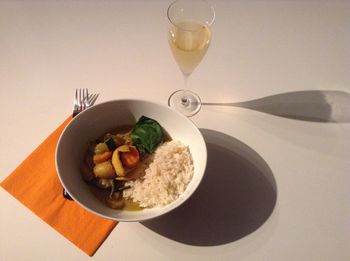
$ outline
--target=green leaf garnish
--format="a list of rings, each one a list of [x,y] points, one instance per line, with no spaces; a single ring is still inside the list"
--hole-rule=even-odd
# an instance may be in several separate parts
[[[141,154],[149,153],[150,154],[154,152],[157,147],[163,140],[164,135],[161,127],[159,123],[152,119],[145,116],[142,116],[137,122],[131,133],[132,142],[138,149]]]

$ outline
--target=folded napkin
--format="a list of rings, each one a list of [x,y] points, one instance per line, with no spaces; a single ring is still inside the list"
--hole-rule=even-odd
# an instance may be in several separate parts
[[[65,126],[73,119],[69,117],[14,170],[6,179],[1,182],[1,186],[48,224],[86,253],[92,256],[117,224],[117,222],[99,217],[85,210],[73,201],[65,199],[62,195],[62,186],[56,174],[55,161],[55,153],[56,147],[59,137]]]

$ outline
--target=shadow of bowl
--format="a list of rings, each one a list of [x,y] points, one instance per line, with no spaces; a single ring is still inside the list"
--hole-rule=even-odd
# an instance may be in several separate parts
[[[201,128],[208,150],[208,159],[206,172],[200,185],[190,199],[173,211],[157,218],[140,223],[157,233],[170,239],[186,244],[200,246],[214,246],[229,243],[239,239],[251,233],[260,227],[271,215],[277,200],[277,189],[275,180],[271,170],[263,159],[253,150],[243,143],[232,137],[216,131]]]

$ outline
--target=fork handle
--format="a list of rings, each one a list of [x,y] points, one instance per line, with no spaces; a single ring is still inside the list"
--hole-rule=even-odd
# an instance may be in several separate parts
[[[69,200],[74,200],[72,198],[64,188],[63,190],[63,194],[64,198],[68,199]]]
[[[73,117],[73,118],[79,114],[79,111],[74,111],[72,115]]]

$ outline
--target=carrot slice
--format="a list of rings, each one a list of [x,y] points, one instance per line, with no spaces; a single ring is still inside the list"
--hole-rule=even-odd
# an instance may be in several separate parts
[[[120,156],[120,158],[122,162],[123,166],[128,167],[126,168],[131,168],[135,167],[138,163],[140,159],[139,153],[136,147],[132,146],[130,146],[130,151],[126,152],[122,152]]]
[[[107,151],[101,154],[98,154],[93,156],[93,162],[96,164],[101,163],[110,159],[112,155],[112,152],[111,151]]]

